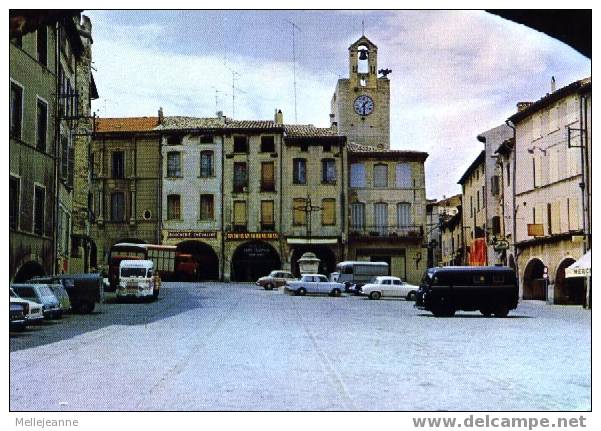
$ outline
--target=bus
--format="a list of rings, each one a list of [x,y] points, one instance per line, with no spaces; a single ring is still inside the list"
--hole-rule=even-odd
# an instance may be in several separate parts
[[[389,267],[388,263],[384,262],[354,261],[339,262],[336,268],[336,272],[338,272],[337,282],[345,284],[345,290],[348,291],[351,286],[360,287],[363,285],[368,283],[377,276],[389,276]]]
[[[117,243],[110,248],[108,259],[108,275],[110,287],[110,291],[115,291],[119,281],[119,265],[122,260],[152,260],[155,270],[163,279],[168,279],[173,277],[176,271],[176,246],[148,244],[126,243]]]

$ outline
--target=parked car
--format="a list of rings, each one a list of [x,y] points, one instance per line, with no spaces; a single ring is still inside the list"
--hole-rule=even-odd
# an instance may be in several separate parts
[[[519,294],[517,280],[514,270],[508,267],[497,266],[491,267],[457,266],[455,267],[429,268],[424,274],[416,300],[416,307],[430,311],[436,316],[453,316],[457,310],[473,311],[478,310],[485,316],[507,317],[509,311],[517,308]]]
[[[281,270],[274,270],[268,275],[260,278],[256,281],[256,285],[263,287],[266,290],[271,290],[285,285],[289,281],[293,281],[297,279],[289,272]]]
[[[26,309],[28,308],[27,304],[11,300],[9,304],[9,326],[10,330],[21,330],[25,329],[26,325]]]
[[[308,293],[327,293],[336,297],[340,296],[345,287],[342,283],[334,282],[330,282],[325,275],[317,274],[304,274],[299,281],[291,281],[286,283],[286,288],[291,291],[300,296],[302,296]]]
[[[48,286],[52,291],[59,301],[61,308],[64,313],[70,312],[71,308],[71,304],[68,293],[64,287],[59,282],[54,284],[48,284]]]
[[[90,313],[94,310],[96,302],[102,302],[104,297],[104,288],[102,280],[102,275],[98,273],[83,273],[81,274],[64,274],[51,276],[37,277],[32,278],[29,282],[34,283],[44,283],[51,284],[60,283],[68,293],[73,312],[84,313]]]
[[[10,287],[10,302],[17,302],[26,305],[26,325],[39,324],[44,320],[44,317],[42,309],[42,305],[36,302],[27,300],[22,298]]]
[[[416,295],[419,287],[402,281],[400,278],[392,276],[378,276],[373,281],[358,288],[358,292],[363,295],[365,295],[372,299],[376,300],[382,297],[403,297],[409,300],[415,300]]]
[[[45,318],[52,319],[61,318],[63,313],[59,301],[47,284],[14,284],[10,287],[21,297],[28,300],[36,302],[42,305],[42,311]]]

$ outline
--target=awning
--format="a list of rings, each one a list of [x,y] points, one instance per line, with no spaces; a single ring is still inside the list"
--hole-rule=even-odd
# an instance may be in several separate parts
[[[588,277],[592,275],[591,266],[591,250],[586,253],[570,266],[566,268],[565,273],[566,278],[584,277]]]

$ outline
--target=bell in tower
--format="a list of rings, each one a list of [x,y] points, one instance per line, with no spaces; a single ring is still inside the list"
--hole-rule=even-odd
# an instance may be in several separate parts
[[[367,37],[363,36],[349,47],[349,75],[352,85],[357,87],[374,88],[377,86],[377,46],[370,41]]]

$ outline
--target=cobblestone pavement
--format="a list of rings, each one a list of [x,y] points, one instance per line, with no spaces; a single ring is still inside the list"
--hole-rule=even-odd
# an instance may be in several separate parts
[[[165,283],[161,298],[153,303],[101,304],[93,315],[74,315],[10,336],[10,410],[444,410],[588,410],[591,405],[591,313],[578,307],[555,306],[525,301],[505,319],[485,318],[476,313],[459,313],[453,318],[435,318],[404,300],[371,301],[361,297],[292,296],[276,291],[266,291],[249,284],[199,283]]]

